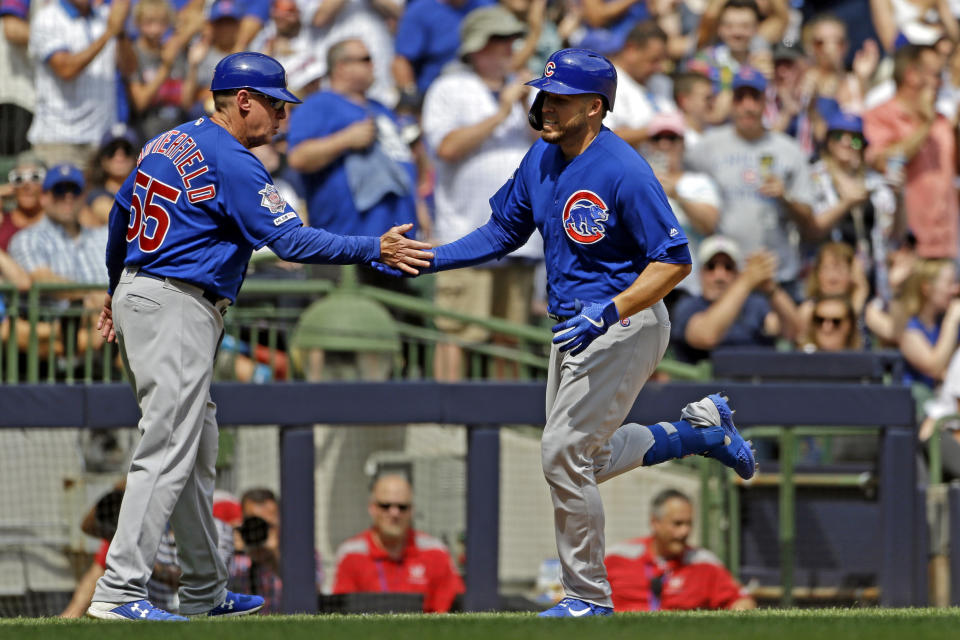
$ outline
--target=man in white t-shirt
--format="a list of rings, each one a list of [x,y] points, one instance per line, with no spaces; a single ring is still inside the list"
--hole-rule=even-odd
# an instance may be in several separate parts
[[[117,95],[116,72],[119,64],[135,65],[136,59],[131,42],[124,34],[124,25],[130,10],[130,0],[118,0],[93,6],[91,0],[58,0],[47,3],[37,13],[31,25],[29,52],[35,66],[36,90],[36,112],[27,138],[48,165],[66,162],[84,166],[109,127],[117,121]]]
[[[425,95],[422,119],[424,137],[435,158],[436,176],[435,205],[435,242],[452,242],[487,222],[490,215],[488,200],[510,176],[531,145],[533,131],[528,124],[526,99],[529,88],[509,75],[513,41],[525,32],[525,26],[501,5],[475,9],[462,21],[459,56],[465,65],[447,71],[435,80]],[[525,323],[529,317],[535,264],[543,256],[541,237],[536,233],[526,245],[490,268],[472,268],[440,272],[436,279],[436,304],[472,316],[494,316]],[[436,379],[452,381],[462,377],[463,353],[458,344],[438,344],[435,366]],[[487,331],[438,317],[437,326],[461,342],[481,343],[488,339]]]
[[[609,112],[604,121],[605,125],[630,144],[637,147],[647,139],[646,126],[654,115],[661,112],[676,111],[676,106],[669,97],[658,94],[651,89],[650,82],[655,75],[661,73],[667,56],[666,45],[668,36],[654,21],[641,21],[627,35],[622,49],[611,57],[617,71],[618,81],[616,95],[617,112]]]

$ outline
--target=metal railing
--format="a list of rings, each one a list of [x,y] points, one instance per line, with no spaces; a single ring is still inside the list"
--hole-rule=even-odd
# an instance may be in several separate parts
[[[416,322],[393,321],[401,340],[401,353],[391,362],[392,379],[433,379],[433,355],[438,344],[452,343],[464,348],[468,379],[483,379],[492,361],[499,360],[511,364],[520,380],[545,379],[552,334],[547,327],[512,323],[501,319],[475,317],[438,307],[430,300],[366,285],[357,285],[348,277],[340,287],[325,279],[295,280],[250,279],[245,282],[236,303],[225,317],[225,333],[238,342],[266,347],[265,363],[275,378],[281,348],[291,348],[292,334],[305,308],[279,306],[280,298],[319,298],[338,291],[375,301],[397,315],[416,318]],[[0,285],[0,294],[7,298],[8,337],[0,346],[0,381],[8,383],[101,382],[119,381],[125,377],[114,345],[105,343],[96,335],[96,321],[100,311],[98,306],[84,307],[66,302],[65,296],[105,292],[104,284],[34,283],[24,296],[10,285]],[[492,334],[506,337],[508,344],[462,342],[430,325],[436,318],[446,318],[485,329]],[[710,377],[709,363],[689,365],[667,359],[658,369],[677,380],[704,380]],[[302,378],[300,371],[293,371],[291,377]]]

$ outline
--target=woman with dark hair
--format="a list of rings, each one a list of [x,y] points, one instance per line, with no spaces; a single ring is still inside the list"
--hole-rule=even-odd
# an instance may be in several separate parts
[[[90,187],[87,196],[87,205],[81,213],[80,222],[84,227],[99,227],[107,224],[115,195],[134,167],[139,146],[138,140],[133,130],[123,123],[113,125],[105,134],[98,150],[88,167],[87,178]]]

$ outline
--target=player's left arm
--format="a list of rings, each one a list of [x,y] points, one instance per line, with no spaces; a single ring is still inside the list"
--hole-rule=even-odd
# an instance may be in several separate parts
[[[106,253],[106,263],[108,274],[108,288],[98,320],[97,329],[107,342],[114,342],[116,338],[112,313],[112,295],[119,281],[120,275],[125,263],[127,246],[126,234],[129,223],[130,200],[137,171],[136,168],[127,178],[115,197],[108,221],[108,235]]]

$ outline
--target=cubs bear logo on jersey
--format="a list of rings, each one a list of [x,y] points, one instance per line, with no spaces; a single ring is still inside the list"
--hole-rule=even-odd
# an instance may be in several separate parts
[[[276,186],[272,184],[265,184],[265,188],[257,192],[262,195],[261,206],[266,208],[273,214],[281,213],[286,207],[286,202],[279,193]]]
[[[567,199],[563,209],[563,225],[568,238],[580,244],[593,244],[604,238],[606,233],[606,229],[603,223],[609,219],[608,207],[598,195],[588,190],[578,190]]]

